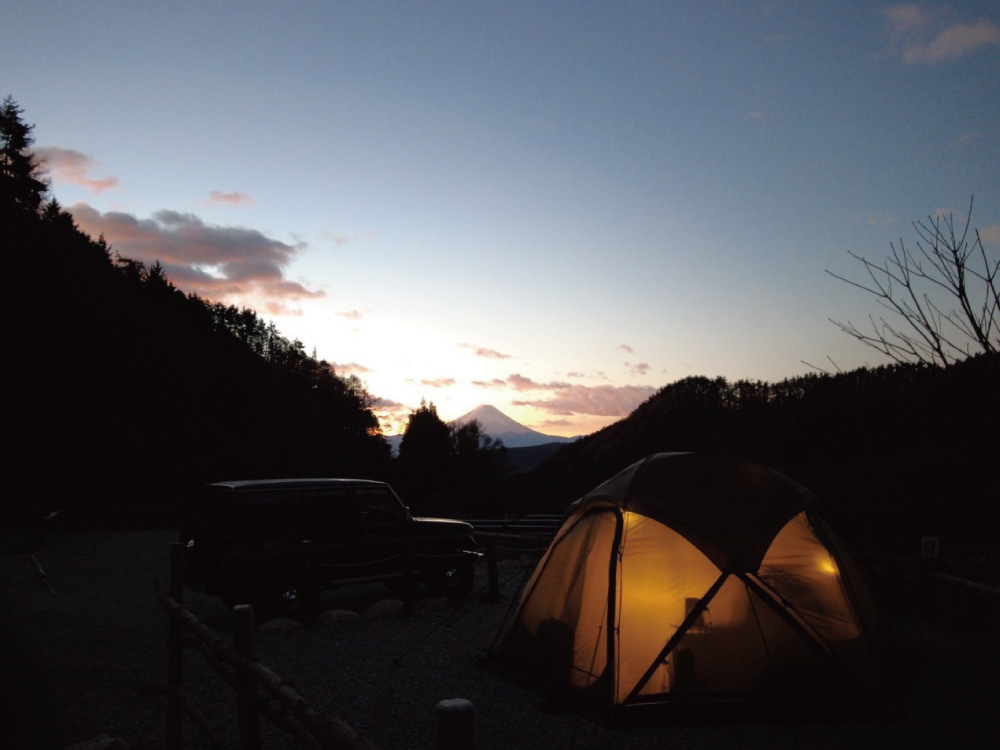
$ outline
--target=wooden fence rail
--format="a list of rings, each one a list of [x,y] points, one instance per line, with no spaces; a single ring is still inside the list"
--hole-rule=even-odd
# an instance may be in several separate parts
[[[160,581],[156,588],[157,598],[168,614],[168,681],[166,685],[146,685],[139,689],[145,694],[161,694],[167,697],[167,750],[180,750],[182,721],[185,715],[205,734],[213,748],[221,750],[226,746],[225,737],[202,712],[183,687],[183,655],[186,647],[201,651],[209,667],[236,692],[240,750],[257,750],[261,749],[260,718],[264,718],[296,739],[302,747],[312,750],[377,750],[375,745],[359,734],[344,721],[319,714],[284,680],[256,659],[254,615],[252,605],[239,605],[234,608],[234,638],[231,646],[183,606],[184,580],[182,543],[173,543],[170,550],[170,573],[167,589]],[[540,555],[547,547],[558,526],[558,518],[545,516],[516,519],[471,520],[478,539],[486,544],[490,597],[493,602],[500,600],[497,564],[502,555]],[[439,747],[471,747],[471,727],[457,731],[450,725],[455,721],[468,722],[471,718],[466,711],[440,711]],[[407,603],[412,597],[410,564],[404,569],[404,580],[409,581]]]
[[[498,566],[501,557],[510,556],[522,557],[528,555],[538,558],[544,553],[561,524],[562,516],[528,516],[512,519],[472,519],[467,521],[473,526],[477,540],[485,543],[487,570],[490,600],[495,603],[501,601]]]
[[[249,604],[234,607],[234,646],[227,643],[183,606],[183,544],[172,544],[169,589],[157,585],[157,595],[169,618],[168,653],[168,684],[164,686],[144,686],[143,692],[166,694],[168,701],[167,724],[167,750],[181,750],[181,714],[186,714],[207,736],[213,747],[223,747],[224,740],[183,689],[183,652],[186,646],[199,649],[215,672],[234,689],[237,695],[241,750],[257,750],[261,747],[259,724],[261,716],[293,736],[304,747],[314,750],[377,750],[373,744],[340,719],[323,716],[310,707],[303,697],[275,673],[255,659],[253,609]],[[271,700],[260,700],[262,692]]]

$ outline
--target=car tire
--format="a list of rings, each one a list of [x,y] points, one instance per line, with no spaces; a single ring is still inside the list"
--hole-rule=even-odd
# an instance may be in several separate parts
[[[434,594],[447,597],[451,601],[456,602],[465,599],[472,591],[475,581],[475,568],[473,562],[470,558],[462,558],[440,568],[432,574],[432,578],[428,586]]]
[[[274,581],[263,587],[255,598],[254,608],[257,615],[256,619],[261,622],[267,619],[278,618],[288,618],[297,620],[305,624],[310,624],[318,612],[319,594],[317,586],[312,582],[298,578],[291,578]]]

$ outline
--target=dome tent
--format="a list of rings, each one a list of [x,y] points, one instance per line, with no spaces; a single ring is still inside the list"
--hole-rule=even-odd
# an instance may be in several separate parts
[[[892,639],[869,590],[849,554],[816,513],[813,493],[763,465],[730,455],[701,453],[662,453],[633,464],[573,503],[497,638],[488,660],[491,665],[563,690],[616,719],[652,706],[713,705],[720,701],[749,705],[771,702],[823,705],[848,701],[865,707],[883,706],[885,659]]]

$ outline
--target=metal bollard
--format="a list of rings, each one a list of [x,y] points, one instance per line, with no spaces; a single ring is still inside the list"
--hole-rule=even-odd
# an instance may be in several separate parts
[[[470,700],[457,698],[444,700],[438,703],[436,708],[437,718],[437,750],[472,750],[474,743],[474,707]]]

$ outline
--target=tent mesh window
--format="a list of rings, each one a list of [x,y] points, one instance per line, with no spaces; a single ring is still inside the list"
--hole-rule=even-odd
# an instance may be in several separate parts
[[[604,673],[607,665],[606,630],[607,626],[609,563],[617,527],[617,513],[612,510],[588,512],[556,539],[541,562],[522,599],[514,629],[509,633],[506,645],[506,658],[525,667],[537,676],[558,685],[586,688],[594,685]]]

